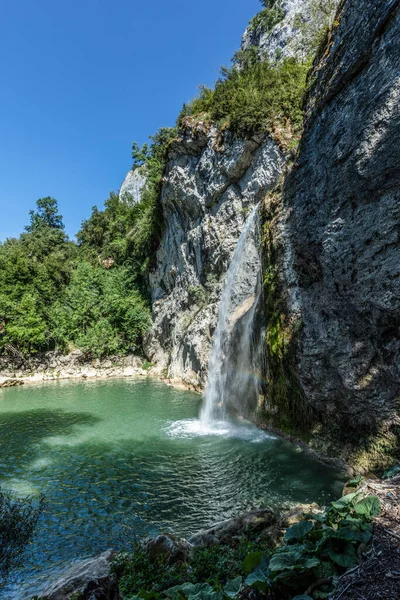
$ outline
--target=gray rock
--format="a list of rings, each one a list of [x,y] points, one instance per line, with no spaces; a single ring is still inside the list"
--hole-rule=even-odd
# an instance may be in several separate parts
[[[139,167],[132,171],[132,170],[128,172],[121,186],[119,193],[119,199],[124,202],[127,202],[131,204],[135,204],[141,201],[142,193],[144,187],[146,183],[146,174],[143,167]]]
[[[286,184],[281,210],[280,229],[275,229],[276,240],[281,249],[279,269],[290,320],[301,321],[302,327],[298,339],[295,363],[300,383],[314,413],[324,426],[357,444],[360,439],[377,433],[391,441],[391,429],[399,425],[398,404],[400,389],[400,114],[399,108],[400,92],[399,66],[400,4],[391,0],[354,1],[344,3],[329,49],[316,64],[315,79],[307,104],[308,117],[298,159]]]
[[[226,133],[221,140],[214,129],[197,131],[197,125],[193,123],[179,140],[172,143],[166,170],[161,198],[166,226],[157,255],[157,267],[150,277],[153,301],[153,327],[145,342],[146,353],[151,361],[158,364],[159,370],[167,368],[169,377],[180,378],[195,387],[202,387],[206,379],[212,337],[216,324],[219,301],[227,270],[248,212],[277,181],[285,166],[285,156],[274,141],[267,137],[240,140]]]
[[[245,513],[239,515],[231,519],[216,524],[209,529],[198,532],[189,538],[188,542],[194,546],[203,546],[207,547],[218,543],[229,544],[238,539],[245,531],[260,534],[278,523],[280,517],[272,509],[266,508],[264,509],[258,509]]]
[[[70,600],[73,595],[79,595],[80,600],[120,600],[120,595],[116,575],[111,573],[110,562],[116,553],[110,550],[105,552],[98,557],[82,561],[74,565],[61,577],[45,591],[42,598],[48,600]]]
[[[285,15],[284,19],[270,31],[265,31],[262,26],[254,27],[251,23],[243,34],[241,49],[245,50],[252,46],[258,48],[259,55],[273,62],[294,57],[304,61],[310,54],[310,46],[314,46],[322,28],[328,25],[332,20],[338,0],[324,0],[323,4],[316,0],[278,0],[277,5],[281,7]]]
[[[145,545],[145,549],[149,554],[150,558],[155,561],[161,559],[169,564],[174,564],[180,562],[185,562],[192,548],[192,546],[185,540],[180,539],[180,540],[175,539],[170,535],[165,534],[155,537],[157,538],[152,539]]]

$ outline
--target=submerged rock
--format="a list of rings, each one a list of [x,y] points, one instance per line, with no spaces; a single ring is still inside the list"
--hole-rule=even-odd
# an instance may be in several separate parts
[[[12,387],[22,385],[24,384],[24,381],[20,379],[8,378],[0,378],[0,388]]]

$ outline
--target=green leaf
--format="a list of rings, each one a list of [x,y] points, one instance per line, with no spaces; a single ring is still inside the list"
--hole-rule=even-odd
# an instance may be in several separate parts
[[[350,506],[351,506],[352,503],[357,494],[358,493],[351,493],[344,496],[338,500],[331,503],[332,506],[339,511]]]
[[[158,600],[160,596],[160,594],[154,591],[147,592],[146,590],[142,589],[141,589],[138,594],[138,598],[145,600]]]
[[[380,499],[376,496],[368,496],[355,504],[354,509],[356,513],[364,516],[368,518],[378,515],[381,511],[381,504]]]
[[[285,570],[293,568],[296,563],[298,559],[298,554],[288,551],[287,552],[283,552],[273,555],[269,563],[269,567],[270,571],[274,573]]]
[[[227,581],[227,582],[223,589],[225,595],[229,597],[230,598],[234,598],[239,592],[242,586],[242,578],[243,577],[239,576],[234,579]]]
[[[265,555],[262,551],[258,551],[256,552],[252,552],[246,556],[247,557],[243,560],[242,567],[243,571],[246,575],[250,573],[257,567],[260,565]]]
[[[251,574],[246,577],[245,583],[248,587],[255,588],[261,591],[261,592],[265,592],[267,588],[267,584],[268,580],[265,574],[261,569],[257,568]]]
[[[311,521],[303,520],[293,525],[287,529],[284,536],[284,540],[287,542],[294,540],[301,540],[312,530],[314,526]]]
[[[349,541],[341,552],[332,546],[328,546],[327,553],[330,559],[337,564],[342,567],[351,567],[357,564],[357,555],[354,546]]]
[[[317,558],[316,557],[312,558],[308,558],[303,564],[303,568],[307,569],[311,569],[319,566],[320,562],[321,561]]]
[[[196,595],[200,593],[207,593],[214,592],[213,588],[207,583],[200,583],[194,584],[190,582],[188,582],[172,587],[163,592],[167,597],[173,600],[179,600],[183,595],[187,598],[190,596]]]

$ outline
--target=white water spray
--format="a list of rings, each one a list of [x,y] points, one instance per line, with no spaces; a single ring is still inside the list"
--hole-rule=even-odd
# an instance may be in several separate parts
[[[227,275],[227,280],[222,295],[209,365],[209,374],[204,403],[200,416],[204,425],[226,420],[230,409],[235,409],[241,414],[247,414],[255,409],[258,398],[259,376],[262,352],[262,328],[259,322],[259,306],[262,292],[261,271],[261,260],[259,247],[258,206],[256,206],[247,219],[235,250]]]

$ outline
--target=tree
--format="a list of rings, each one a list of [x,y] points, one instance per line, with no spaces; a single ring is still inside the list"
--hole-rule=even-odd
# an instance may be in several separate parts
[[[30,216],[30,225],[25,227],[26,231],[31,233],[39,229],[46,228],[50,228],[64,230],[64,226],[62,216],[58,212],[58,208],[57,201],[53,198],[48,196],[48,197],[38,199],[36,203],[37,211],[32,210],[29,212]]]
[[[36,505],[29,498],[21,499],[14,499],[0,490],[0,588],[6,581],[10,574],[11,570],[15,568],[21,564],[23,553],[27,545],[30,541],[33,535],[38,519],[43,508],[43,499],[42,497]]]

